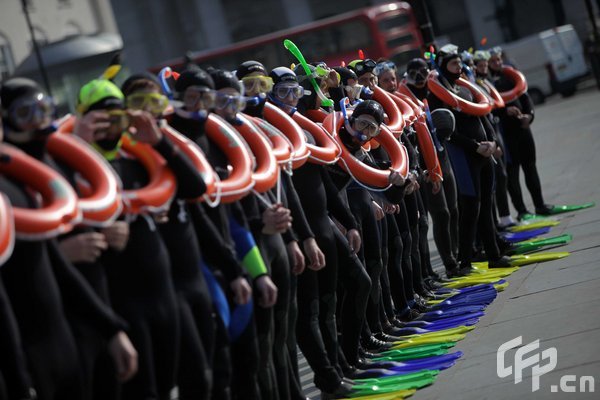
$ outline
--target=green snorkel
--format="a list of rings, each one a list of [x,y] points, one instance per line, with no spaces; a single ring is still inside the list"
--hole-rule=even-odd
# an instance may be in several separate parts
[[[334,105],[333,100],[329,99],[323,94],[312,73],[307,62],[302,54],[298,48],[293,42],[286,38],[283,43],[285,48],[291,52],[295,56],[302,66],[305,72],[309,78],[312,85],[317,95],[320,99],[322,105],[326,107],[330,107]]]

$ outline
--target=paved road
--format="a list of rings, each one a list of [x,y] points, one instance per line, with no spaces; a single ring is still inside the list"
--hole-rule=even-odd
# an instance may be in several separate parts
[[[455,346],[465,354],[454,367],[441,373],[435,384],[416,393],[413,399],[531,399],[600,398],[599,393],[551,393],[550,385],[558,385],[561,376],[568,374],[579,376],[590,375],[595,378],[596,392],[600,392],[600,261],[600,116],[600,91],[588,89],[568,99],[554,98],[538,108],[533,128],[537,143],[538,165],[547,202],[555,204],[576,203],[595,201],[599,203],[598,207],[559,217],[562,223],[552,230],[552,234],[571,233],[575,237],[571,244],[560,249],[572,252],[571,256],[562,260],[524,267],[508,278],[510,285],[488,309],[475,330]],[[556,347],[558,355],[558,363],[554,371],[541,377],[540,391],[531,393],[531,367],[523,370],[523,382],[514,385],[512,377],[500,379],[496,373],[496,351],[500,344],[521,335],[525,344],[540,338],[540,348]],[[304,363],[303,379],[307,395],[316,400],[318,392],[310,384],[312,372]],[[507,353],[506,359],[511,361],[514,351]]]
[[[413,399],[531,399],[600,398],[600,287],[600,163],[600,91],[588,90],[568,99],[554,98],[547,104],[538,107],[533,129],[537,144],[538,166],[546,200],[554,204],[577,203],[596,201],[599,206],[585,211],[560,216],[561,224],[552,230],[553,234],[572,233],[574,241],[560,250],[570,251],[572,255],[562,260],[524,267],[508,278],[510,285],[489,308],[475,330],[455,347],[465,353],[455,367],[441,373],[435,384],[416,393]],[[556,347],[558,355],[558,363],[554,371],[541,377],[540,390],[532,393],[530,367],[523,371],[523,382],[516,385],[511,377],[500,379],[496,373],[496,352],[500,344],[521,335],[525,344],[540,338],[540,348]],[[559,384],[561,376],[566,374],[595,376],[596,393],[552,393],[550,387]],[[514,351],[507,353],[507,360],[512,358]]]

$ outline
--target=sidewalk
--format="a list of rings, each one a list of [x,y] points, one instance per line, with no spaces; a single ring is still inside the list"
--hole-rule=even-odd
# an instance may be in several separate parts
[[[600,391],[600,255],[600,175],[600,91],[588,90],[568,99],[552,99],[549,103],[538,108],[533,128],[537,146],[538,164],[546,201],[556,204],[598,202],[599,206],[576,213],[559,215],[562,224],[552,229],[552,235],[570,233],[575,237],[570,245],[561,247],[559,251],[571,251],[571,256],[561,260],[524,267],[509,277],[510,286],[497,297],[475,329],[455,348],[466,353],[454,367],[441,373],[435,384],[416,393],[413,399],[509,399],[522,398],[533,399],[598,398],[598,393],[551,393],[550,386],[559,384],[561,375],[569,374],[576,375],[578,388],[579,377],[585,375],[595,376],[596,392]],[[554,371],[542,377],[539,392],[531,393],[531,367],[523,370],[523,382],[514,385],[512,376],[501,379],[496,375],[496,351],[501,344],[518,336],[523,336],[523,345],[540,338],[540,351],[549,347],[557,347],[558,363]],[[515,355],[513,351],[506,354],[507,363]]]

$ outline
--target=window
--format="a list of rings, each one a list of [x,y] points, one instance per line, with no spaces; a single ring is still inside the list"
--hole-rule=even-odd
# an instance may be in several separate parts
[[[383,31],[387,31],[393,29],[406,26],[410,24],[410,16],[406,14],[400,14],[390,18],[383,19],[378,22],[378,26],[379,30]]]
[[[6,79],[12,72],[14,68],[14,62],[12,52],[10,45],[5,37],[0,33],[0,81]]]

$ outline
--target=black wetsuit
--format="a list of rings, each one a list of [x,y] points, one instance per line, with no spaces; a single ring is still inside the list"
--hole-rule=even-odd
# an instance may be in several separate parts
[[[494,132],[490,127],[487,119],[456,111],[444,103],[434,95],[430,93],[428,99],[432,110],[439,108],[450,109],[453,113],[456,123],[456,128],[449,141],[447,146],[458,188],[460,209],[459,218],[459,254],[461,265],[465,267],[470,266],[475,236],[478,233],[484,245],[487,257],[491,260],[500,259],[500,252],[497,245],[492,203],[494,176],[492,161],[478,154],[477,149],[481,141],[495,141]],[[466,89],[459,86],[453,86],[456,94],[467,100],[472,101],[472,94]]]
[[[126,319],[130,325],[130,337],[139,354],[139,369],[137,374],[129,381],[123,385],[123,399],[168,399],[171,390],[175,384],[176,364],[178,350],[179,324],[177,300],[172,278],[170,257],[165,243],[152,217],[146,214],[138,215],[130,224],[130,233],[128,243],[123,251],[107,250],[100,259],[106,268],[112,303],[116,311]],[[197,197],[205,191],[204,182],[189,160],[171,144],[164,136],[155,148],[165,159],[179,181],[177,197]],[[137,160],[121,157],[110,162],[123,182],[124,189],[138,188],[147,183],[148,177],[144,168]]]
[[[443,175],[442,190],[435,194],[432,191],[432,183],[426,183],[422,189],[423,199],[425,207],[432,217],[433,227],[433,235],[435,243],[443,263],[447,269],[453,269],[457,267],[458,243],[458,231],[459,223],[458,219],[459,215],[458,211],[457,190],[455,178],[450,161],[446,142],[450,138],[452,131],[449,132],[436,129],[437,140],[441,147],[437,149],[438,158]],[[427,95],[428,91],[408,85],[409,89],[422,101]]]
[[[0,271],[21,332],[23,348],[27,357],[27,363],[33,379],[35,389],[40,399],[83,399],[83,391],[78,352],[72,332],[67,319],[67,314],[78,320],[89,324],[90,328],[100,333],[105,340],[112,338],[118,331],[125,329],[125,324],[108,309],[60,252],[55,240],[22,241],[17,239],[13,254]],[[31,198],[20,184],[16,184],[0,177],[0,191],[6,193],[14,207],[37,208],[36,202]]]
[[[315,385],[325,392],[333,392],[342,380],[341,369],[338,364],[338,347],[335,315],[336,309],[336,296],[338,269],[338,253],[333,229],[329,215],[329,211],[346,229],[357,229],[356,221],[341,199],[338,191],[325,168],[314,164],[308,163],[294,171],[293,181],[306,216],[319,246],[326,258],[326,267],[317,272],[307,269],[298,277],[298,308],[297,339],[300,347],[315,374]]]
[[[226,399],[232,396],[236,398],[240,397],[255,398],[260,395],[257,380],[259,364],[258,344],[256,340],[256,333],[254,320],[249,323],[246,330],[235,343],[230,343],[228,334],[220,319],[217,319],[218,329],[215,345],[215,352],[213,360],[213,397]],[[230,218],[233,218],[244,227],[247,225],[244,213],[238,201],[230,204],[222,204],[213,208],[203,204],[204,211],[219,232],[223,243],[220,248],[208,245],[199,232],[204,228],[196,225],[196,230],[200,237],[201,248],[207,264],[212,268],[232,303],[231,291],[228,283],[245,274],[240,263],[241,262],[223,258],[222,254],[234,248],[230,230]],[[204,121],[183,118],[175,114],[170,121],[171,126],[198,144],[213,167],[222,178],[227,177],[227,156],[206,136],[204,128]]]
[[[536,159],[535,142],[530,127],[521,127],[521,121],[516,117],[507,115],[506,108],[513,106],[518,108],[522,114],[530,114],[532,118],[531,123],[535,117],[532,99],[525,93],[502,109],[497,110],[496,114],[500,119],[500,124],[505,146],[507,165],[508,189],[513,205],[519,214],[527,212],[522,195],[519,176],[522,167],[525,177],[525,182],[531,196],[536,209],[543,209],[545,205],[539,176],[536,165]],[[492,72],[491,77],[494,84],[499,91],[506,91],[512,89],[515,83],[502,74],[496,74]]]

